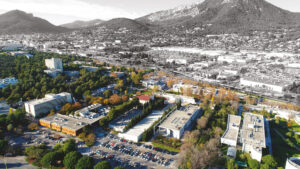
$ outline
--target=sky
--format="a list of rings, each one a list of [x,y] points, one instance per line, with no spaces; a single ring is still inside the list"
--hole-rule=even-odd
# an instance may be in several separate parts
[[[97,19],[108,20],[114,18],[120,17],[124,17],[134,19],[148,14],[154,12],[161,10],[170,9],[178,6],[204,1],[202,0],[0,0],[0,14],[16,9],[31,13],[35,16],[40,17],[47,20],[56,25],[72,22],[76,20],[86,20]],[[295,12],[300,12],[300,0],[266,0],[271,3],[281,8]]]

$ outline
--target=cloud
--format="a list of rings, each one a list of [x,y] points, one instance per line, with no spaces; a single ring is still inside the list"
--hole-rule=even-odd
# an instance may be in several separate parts
[[[138,16],[135,12],[128,12],[122,9],[116,7],[106,6],[98,4],[93,4],[77,0],[25,0],[27,1],[21,0],[0,0],[0,11],[7,11],[17,9],[32,13],[38,16],[51,16],[49,15],[67,18],[80,18],[85,20],[94,19],[99,18],[97,19],[102,19],[106,20],[120,16],[130,18],[134,18]],[[55,19],[54,17],[44,18],[48,19],[54,23],[61,24],[60,18]]]

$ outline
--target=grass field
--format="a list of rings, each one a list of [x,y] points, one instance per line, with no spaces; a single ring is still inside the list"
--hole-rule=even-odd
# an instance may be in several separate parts
[[[274,130],[272,132],[272,127],[269,129],[271,129],[272,145],[273,151],[273,155],[276,160],[281,167],[285,167],[286,159],[289,157],[296,156],[300,155],[300,152],[293,148],[292,148],[286,144],[286,143],[279,135],[278,136]]]
[[[180,152],[180,150],[175,148],[171,147],[161,144],[152,142],[152,145],[155,147],[170,151],[171,152]]]

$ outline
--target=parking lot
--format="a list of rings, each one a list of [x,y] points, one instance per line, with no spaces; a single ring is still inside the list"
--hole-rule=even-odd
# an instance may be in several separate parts
[[[50,129],[42,127],[39,127],[41,128],[37,131],[31,132],[24,132],[24,134],[22,136],[11,139],[10,140],[10,144],[13,145],[20,145],[24,147],[28,147],[30,146],[44,144],[48,146],[49,147],[53,147],[55,144],[60,143],[70,138],[72,138],[73,137],[59,132],[54,131]]]
[[[98,138],[94,146],[90,148],[78,148],[82,153],[88,155],[98,158],[106,159],[112,162],[127,168],[176,168],[175,160],[177,157],[177,153],[173,153],[150,146],[152,145],[137,143],[129,142],[116,136],[112,134],[109,134],[105,136]]]
[[[26,132],[20,137],[15,138],[11,140],[10,144],[20,145],[24,147],[28,147],[34,145],[44,144],[52,148],[56,144],[64,141],[70,138],[73,138],[77,140],[77,146],[79,152],[86,156],[90,156],[94,157],[96,161],[107,160],[114,166],[122,166],[126,168],[137,168],[144,169],[148,168],[159,169],[176,168],[175,162],[177,157],[177,153],[173,153],[153,147],[148,142],[147,144],[137,143],[130,142],[120,138],[115,135],[105,133],[103,137],[98,135],[95,143],[93,147],[88,147],[81,141],[76,137],[69,136],[59,132],[54,131],[48,128],[40,127],[39,131],[31,132]],[[104,130],[97,129],[96,133],[104,133]]]

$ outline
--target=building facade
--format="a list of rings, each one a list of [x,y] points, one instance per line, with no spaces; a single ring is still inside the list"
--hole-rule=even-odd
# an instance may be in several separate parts
[[[70,93],[62,93],[58,94],[46,94],[44,98],[36,100],[33,100],[25,103],[25,111],[34,117],[38,116],[42,114],[48,113],[51,109],[56,109],[58,105],[59,106],[60,106],[68,102],[68,103],[72,103],[72,98]]]
[[[300,169],[300,157],[292,157],[287,159],[285,169]]]
[[[45,59],[45,64],[48,69],[54,69],[58,70],[63,71],[63,68],[62,59],[58,58],[53,58],[49,59]]]
[[[158,127],[158,133],[163,135],[163,136],[176,138],[179,139],[183,136],[184,132],[189,128],[190,128],[194,121],[199,117],[200,113],[199,107],[190,105],[189,106],[183,107],[179,110],[175,110],[174,112],[170,113],[168,117],[165,119],[163,119],[163,121]]]

